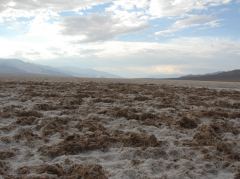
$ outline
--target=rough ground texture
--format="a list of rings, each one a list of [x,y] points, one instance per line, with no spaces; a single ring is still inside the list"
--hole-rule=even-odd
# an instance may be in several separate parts
[[[204,88],[190,87],[158,83],[151,84],[110,82],[80,80],[72,82],[63,81],[23,80],[12,79],[8,80],[0,79],[0,178],[13,179],[76,179],[80,178],[87,179],[126,178],[135,179],[166,179],[193,178],[240,179],[240,91],[233,89],[214,89]]]

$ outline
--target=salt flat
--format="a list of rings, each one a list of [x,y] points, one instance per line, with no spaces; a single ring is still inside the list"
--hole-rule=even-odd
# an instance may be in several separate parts
[[[22,76],[17,76],[11,75],[13,76],[5,75],[0,75],[0,80],[3,81],[36,81],[57,82],[72,82],[77,83],[86,82],[90,82],[111,83],[125,83],[146,84],[154,84],[165,85],[163,84],[170,85],[178,86],[195,87],[202,87],[220,89],[230,89],[239,90],[240,88],[240,82],[234,82],[214,81],[202,81],[182,80],[175,80],[155,79],[146,79],[142,78],[130,79],[132,78],[126,79],[122,78],[122,79],[101,78],[84,78],[64,77],[57,77],[38,75],[27,76],[21,75]]]
[[[240,178],[240,83],[226,82],[174,81],[160,80],[134,79],[91,79],[36,77],[5,77],[0,77],[0,177],[5,178],[94,178],[147,178],[156,179],[161,178],[165,179],[190,178],[231,178],[235,179]]]

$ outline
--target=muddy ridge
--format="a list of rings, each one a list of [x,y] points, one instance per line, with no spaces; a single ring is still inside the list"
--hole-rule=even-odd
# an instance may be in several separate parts
[[[179,86],[175,86],[168,84],[151,84],[117,83],[85,80],[72,82],[60,81],[14,81],[0,80],[0,178],[13,179],[53,179],[57,178],[68,179],[82,178],[86,179],[129,178],[169,179],[188,178],[239,179],[240,173],[240,91],[229,89],[215,89]]]

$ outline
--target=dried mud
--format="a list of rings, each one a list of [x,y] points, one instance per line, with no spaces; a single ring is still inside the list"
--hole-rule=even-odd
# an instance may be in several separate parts
[[[194,178],[239,179],[240,173],[240,91],[232,89],[217,89],[202,87],[191,87],[166,84],[104,82],[87,80],[69,82],[65,81],[19,80],[6,80],[0,79],[0,178],[13,179],[53,179],[57,178],[68,179],[82,178],[87,179],[125,178],[136,179],[140,178],[163,179]]]

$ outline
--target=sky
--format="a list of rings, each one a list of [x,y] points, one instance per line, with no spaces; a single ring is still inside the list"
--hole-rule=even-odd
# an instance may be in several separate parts
[[[240,0],[70,0],[0,0],[0,58],[17,58],[30,62],[59,67],[67,66],[69,67],[90,68],[107,72],[124,77],[173,77],[188,74],[199,74],[236,69],[240,69]]]

